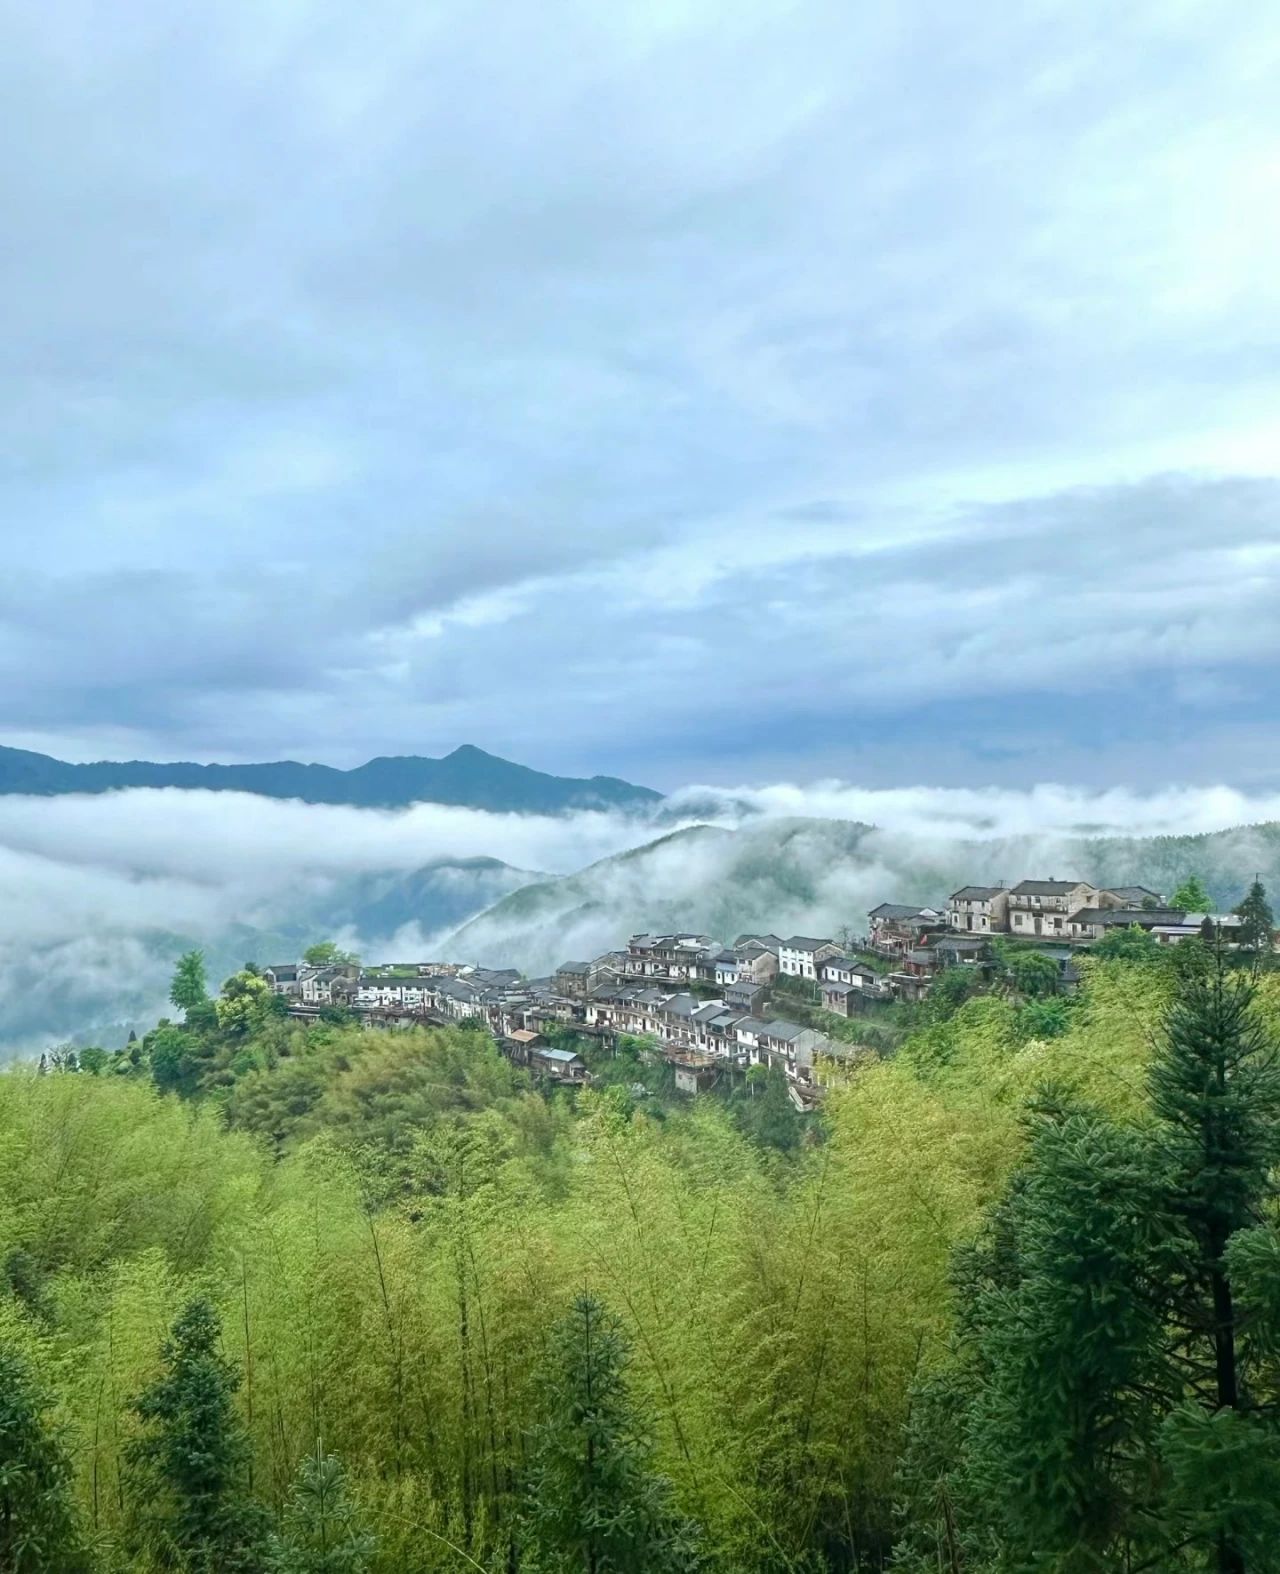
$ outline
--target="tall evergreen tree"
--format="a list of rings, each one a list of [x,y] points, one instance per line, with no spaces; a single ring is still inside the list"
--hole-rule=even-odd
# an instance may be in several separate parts
[[[1271,952],[1275,930],[1274,915],[1261,881],[1255,878],[1245,898],[1233,911],[1242,920],[1238,933],[1239,943],[1246,949],[1259,955]]]
[[[319,1441],[314,1452],[302,1461],[279,1532],[271,1538],[268,1565],[272,1574],[366,1574],[376,1551],[376,1539],[362,1526],[357,1508],[348,1492],[345,1473],[338,1458],[324,1453]]]
[[[163,1563],[199,1574],[254,1574],[263,1567],[265,1517],[248,1492],[249,1442],[235,1410],[234,1397],[240,1383],[239,1371],[219,1353],[220,1322],[210,1302],[195,1298],[182,1310],[162,1348],[164,1371],[132,1404],[145,1429],[130,1449],[140,1528]]]
[[[61,1442],[46,1419],[47,1400],[24,1358],[11,1345],[0,1345],[0,1569],[7,1574],[81,1574],[91,1566],[76,1523],[72,1494],[70,1463]]]
[[[542,1395],[542,1421],[533,1435],[524,1524],[527,1566],[551,1574],[685,1574],[701,1566],[694,1527],[674,1510],[669,1482],[653,1469],[651,1440],[626,1386],[629,1346],[617,1320],[593,1294],[580,1293],[554,1334]]]
[[[1139,1554],[1148,1551],[1144,1517],[1150,1505],[1150,1455],[1160,1417],[1149,1396],[1159,1380],[1158,1316],[1144,1290],[1161,1237],[1147,1146],[1142,1137],[1088,1110],[1052,1107],[1033,1135],[1030,1162],[1000,1224],[1010,1238],[1012,1260],[979,1291],[975,1317],[981,1372],[967,1426],[971,1450],[968,1469],[995,1533],[1019,1569],[1042,1566],[1066,1574],[1096,1570],[1117,1546]]]
[[[1219,952],[1211,969],[1185,978],[1167,1020],[1164,1045],[1151,1070],[1151,1103],[1161,1122],[1160,1145],[1165,1208],[1170,1222],[1163,1275],[1165,1321],[1175,1332],[1170,1353],[1182,1374],[1189,1403],[1224,1419],[1206,1432],[1193,1413],[1175,1428],[1182,1455],[1196,1442],[1215,1449],[1227,1435],[1226,1411],[1241,1419],[1254,1409],[1242,1363],[1241,1320],[1227,1253],[1232,1237],[1260,1223],[1270,1190],[1270,1172],[1280,1157],[1280,1074],[1275,1047],[1255,1009],[1255,986],[1247,976],[1228,970]],[[1221,1574],[1241,1574],[1245,1567],[1241,1506],[1227,1499],[1213,1535]],[[1274,1475],[1268,1495],[1280,1494],[1280,1474]],[[1202,1535],[1207,1521],[1202,1509],[1196,1519]],[[1229,1440],[1238,1445],[1242,1435],[1236,1424]]]

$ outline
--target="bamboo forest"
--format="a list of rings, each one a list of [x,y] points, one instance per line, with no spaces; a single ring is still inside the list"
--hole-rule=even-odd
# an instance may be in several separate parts
[[[766,1076],[720,1096],[677,1097],[637,1043],[622,1043],[586,1089],[537,1087],[477,1029],[365,1032],[340,1018],[302,1026],[234,987],[121,1051],[69,1053],[0,1077],[0,1569],[20,1571],[487,1571],[902,1571],[907,1574],[1280,1569],[1280,1236],[1273,1176],[1280,1151],[1280,975],[1191,941],[1163,952],[1137,944],[1086,960],[1075,997],[1035,999],[1009,983],[934,991],[807,1116]]]

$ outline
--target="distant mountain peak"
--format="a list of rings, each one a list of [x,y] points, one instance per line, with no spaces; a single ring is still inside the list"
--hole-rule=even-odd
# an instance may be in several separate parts
[[[141,787],[239,791],[279,799],[366,807],[401,808],[417,803],[435,803],[505,813],[563,814],[583,809],[645,811],[661,803],[661,793],[604,775],[585,779],[553,776],[491,754],[472,744],[463,744],[442,758],[407,755],[378,757],[350,770],[293,761],[235,765],[134,761],[73,764],[32,752],[0,746],[0,794],[56,795],[101,793]]]

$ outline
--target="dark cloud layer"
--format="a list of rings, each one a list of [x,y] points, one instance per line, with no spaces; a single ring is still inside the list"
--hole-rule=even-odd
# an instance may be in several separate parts
[[[877,11],[828,0],[505,7],[241,0],[201,13],[143,0],[37,8],[0,0],[3,201],[0,444],[0,719],[8,740],[73,755],[357,758],[473,742],[556,769],[617,771],[659,784],[829,772],[874,782],[1068,779],[1149,784],[1153,758],[1178,779],[1273,783],[1280,536],[1277,212],[1280,28],[1256,7],[1036,3],[1013,12],[922,0]]]

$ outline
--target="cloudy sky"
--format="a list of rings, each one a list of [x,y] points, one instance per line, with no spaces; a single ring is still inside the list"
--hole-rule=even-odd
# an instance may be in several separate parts
[[[0,0],[1,363],[0,739],[70,757],[314,758],[349,765],[376,753],[443,753],[465,740],[551,770],[616,772],[657,786],[838,776],[867,784],[1228,782],[1259,792],[1280,785],[1280,94],[1280,17],[1230,0],[854,6],[843,0],[649,0],[645,3],[228,0],[217,7]]]

